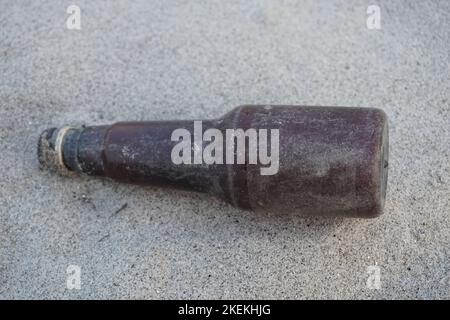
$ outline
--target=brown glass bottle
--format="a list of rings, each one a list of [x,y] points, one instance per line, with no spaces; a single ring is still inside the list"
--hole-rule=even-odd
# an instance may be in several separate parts
[[[386,114],[380,109],[335,107],[279,106],[240,106],[218,120],[202,120],[202,133],[211,128],[219,129],[225,138],[227,129],[266,129],[279,131],[278,168],[276,174],[262,175],[260,169],[268,166],[260,163],[250,164],[247,147],[244,164],[208,164],[204,163],[174,164],[172,157],[173,148],[180,142],[171,139],[175,129],[187,129],[194,141],[194,120],[170,121],[123,122],[105,126],[96,126],[76,128],[66,127],[59,129],[54,128],[44,131],[39,142],[39,158],[42,165],[53,169],[73,171],[95,176],[102,176],[129,183],[179,188],[208,193],[219,197],[237,207],[254,211],[277,212],[296,212],[306,215],[319,215],[361,217],[375,217],[382,213],[386,193],[388,162],[388,127]],[[202,140],[200,144],[193,141],[193,159],[195,150],[202,152],[210,142]],[[227,149],[224,144],[224,163]]]

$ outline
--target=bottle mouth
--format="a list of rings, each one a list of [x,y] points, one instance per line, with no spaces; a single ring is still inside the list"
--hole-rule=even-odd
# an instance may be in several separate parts
[[[54,128],[55,127],[44,130],[40,135],[37,148],[38,158],[41,168],[56,172],[63,174],[69,171],[64,163],[62,150],[64,138],[66,134],[73,127],[70,127]]]

